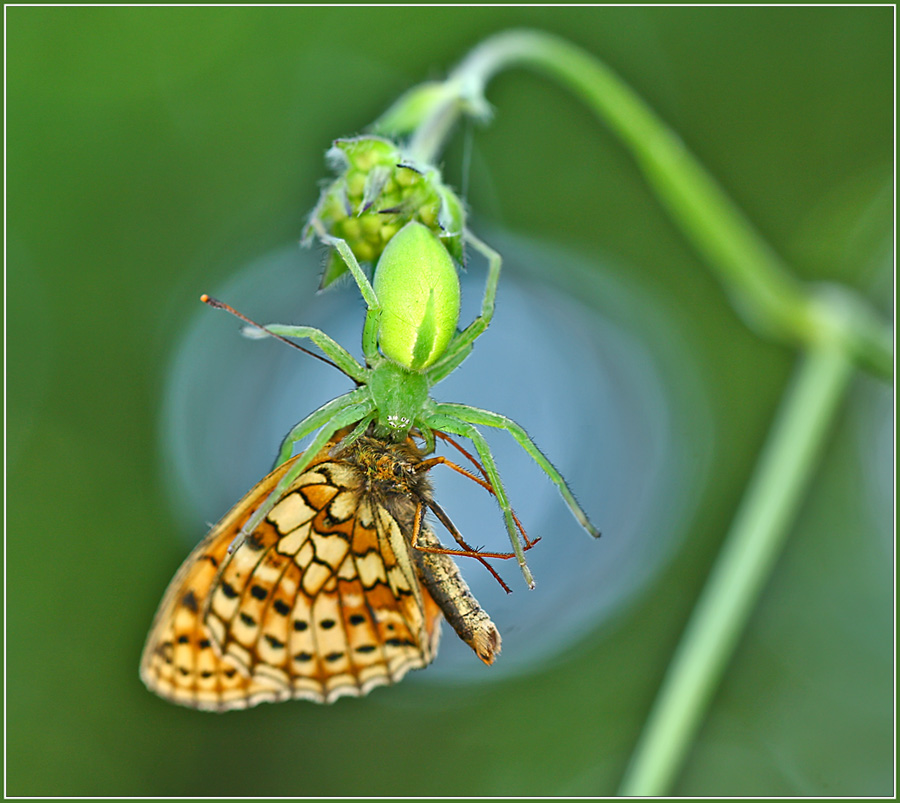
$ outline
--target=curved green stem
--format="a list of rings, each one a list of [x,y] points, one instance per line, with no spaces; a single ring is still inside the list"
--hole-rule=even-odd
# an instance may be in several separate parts
[[[693,157],[675,133],[618,76],[595,57],[564,40],[541,31],[513,30],[493,36],[475,48],[449,77],[442,92],[434,92],[411,141],[420,155],[433,162],[454,122],[466,109],[485,109],[484,92],[487,83],[500,70],[515,66],[529,67],[550,76],[580,97],[620,138],[634,156],[651,187],[719,278],[740,315],[762,333],[799,345],[813,345],[819,333],[814,291],[793,277],[713,179]],[[841,339],[860,365],[888,379],[893,375],[893,332],[865,302],[854,296],[852,302],[840,301],[840,307],[853,307],[852,316],[838,310],[832,318],[847,324]]]
[[[413,160],[425,163],[433,163],[442,149],[453,128],[466,109],[455,92],[449,91],[446,100],[438,104],[435,108],[416,129],[407,146],[406,151]]]
[[[778,555],[808,485],[852,373],[852,363],[844,349],[828,344],[804,354],[792,384],[786,394],[753,478],[666,675],[619,793],[625,796],[655,796],[667,794],[686,754],[745,624]]]

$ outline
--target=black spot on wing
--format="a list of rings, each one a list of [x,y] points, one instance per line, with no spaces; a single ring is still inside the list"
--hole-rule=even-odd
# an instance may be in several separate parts
[[[247,547],[253,552],[259,551],[264,548],[264,545],[256,531],[245,538],[243,545]]]
[[[415,647],[417,646],[415,642],[408,638],[393,638],[385,640],[385,644],[389,646],[396,647],[406,646]]]
[[[181,601],[183,605],[194,613],[197,613],[199,609],[198,602],[193,590],[190,590],[183,596]]]

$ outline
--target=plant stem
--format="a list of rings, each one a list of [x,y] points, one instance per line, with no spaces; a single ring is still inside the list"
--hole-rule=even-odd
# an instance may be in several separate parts
[[[434,105],[411,139],[418,157],[434,162],[455,120],[467,109],[485,109],[485,85],[500,70],[514,66],[529,67],[549,75],[580,97],[622,140],[635,157],[651,187],[722,282],[738,313],[754,328],[795,345],[812,345],[818,334],[818,319],[809,287],[795,279],[712,178],[687,150],[682,142],[626,84],[598,59],[560,38],[539,31],[513,30],[490,37],[474,49],[448,78],[443,101]],[[833,318],[847,325],[843,339],[861,365],[887,379],[893,376],[893,332],[862,299],[854,298],[852,317],[839,310]]]
[[[459,94],[451,91],[447,93],[447,100],[436,107],[415,130],[406,148],[408,155],[417,162],[432,163],[436,160],[452,130],[459,118],[464,112],[464,106],[460,101]]]
[[[626,796],[653,796],[668,793],[752,609],[778,555],[810,479],[852,372],[852,361],[840,347],[826,345],[803,355],[791,387],[787,390],[756,471],[706,585],[672,661],[619,793]]]

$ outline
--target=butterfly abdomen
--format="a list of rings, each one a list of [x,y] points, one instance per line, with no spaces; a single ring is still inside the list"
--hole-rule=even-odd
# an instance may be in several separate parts
[[[392,444],[373,438],[363,437],[353,444],[343,458],[357,465],[364,476],[365,491],[396,520],[409,541],[416,530],[416,519],[419,518],[417,544],[428,549],[442,549],[441,542],[422,517],[422,508],[432,501],[432,489],[425,472],[420,470],[421,454],[409,441],[404,444]],[[409,544],[418,577],[459,637],[472,648],[481,660],[490,666],[500,651],[501,639],[497,628],[471,592],[452,557],[447,554],[423,551]]]
[[[413,549],[413,555],[422,583],[440,608],[448,622],[463,641],[470,646],[485,664],[491,665],[501,650],[501,638],[497,628],[471,592],[453,559],[449,555]],[[441,546],[439,539],[428,527],[423,526],[419,533],[418,541],[421,546],[432,548]]]

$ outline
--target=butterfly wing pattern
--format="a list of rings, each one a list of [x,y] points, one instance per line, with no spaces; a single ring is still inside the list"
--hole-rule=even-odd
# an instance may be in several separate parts
[[[169,585],[147,639],[141,663],[141,677],[148,688],[170,701],[198,709],[220,711],[295,698],[329,703],[344,695],[362,696],[377,686],[397,682],[411,669],[427,666],[436,656],[442,612],[420,580],[408,541],[408,522],[400,522],[367,486],[365,472],[358,460],[332,459],[328,445],[293,483],[253,533],[231,554],[227,549],[249,517],[264,500],[296,459],[284,463],[256,485],[191,553]]]

